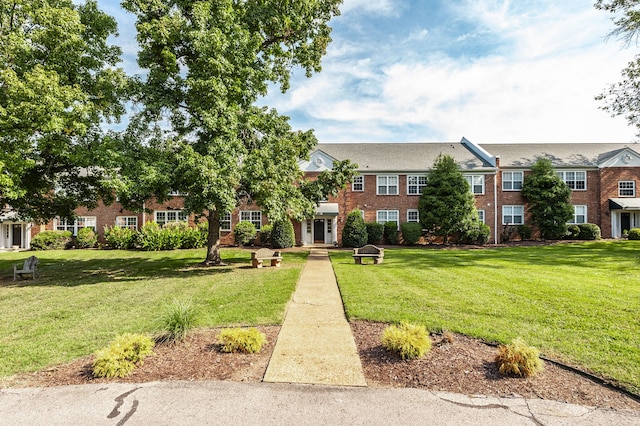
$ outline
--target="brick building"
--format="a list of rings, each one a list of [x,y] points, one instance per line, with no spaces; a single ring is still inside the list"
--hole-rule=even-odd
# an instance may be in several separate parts
[[[505,226],[530,223],[520,189],[524,177],[539,157],[549,158],[555,169],[572,190],[571,202],[575,212],[572,223],[594,223],[600,227],[604,238],[620,238],[624,230],[640,226],[640,201],[636,189],[640,174],[640,144],[475,144],[463,138],[461,142],[452,143],[344,144],[319,144],[308,160],[299,163],[302,170],[311,177],[325,170],[331,170],[334,161],[348,159],[358,165],[359,174],[347,188],[318,206],[315,217],[294,225],[297,244],[339,244],[346,215],[356,207],[364,211],[365,221],[392,222],[397,223],[419,221],[418,202],[428,172],[438,155],[447,154],[453,157],[470,184],[481,219],[491,228],[491,242],[500,241],[500,234]],[[75,232],[82,227],[93,227],[102,236],[104,226],[118,225],[137,229],[149,220],[163,224],[174,220],[196,220],[181,213],[182,198],[177,194],[164,203],[147,202],[146,207],[150,212],[128,212],[117,203],[92,210],[78,209],[78,219],[70,223],[56,219],[44,227],[16,221],[7,213],[0,218],[0,248],[17,246],[28,248],[31,237],[44,229],[61,229]],[[221,227],[223,244],[231,244],[233,240],[232,229],[241,220],[251,221],[259,228],[269,222],[258,206],[248,204],[224,216]]]

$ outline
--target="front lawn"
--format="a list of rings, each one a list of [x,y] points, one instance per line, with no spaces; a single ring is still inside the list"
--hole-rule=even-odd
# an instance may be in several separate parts
[[[281,324],[285,307],[290,298],[308,253],[285,253],[281,268],[251,269],[248,250],[223,250],[222,257],[230,266],[203,268],[197,266],[205,257],[205,250],[183,250],[156,252],[84,250],[0,253],[0,313],[0,377],[38,369],[89,354],[104,346],[118,334],[125,332],[153,332],[163,308],[174,299],[183,300],[191,298],[200,310],[200,326]],[[37,280],[12,281],[13,264],[22,262],[33,253],[40,259]]]
[[[380,265],[355,265],[350,251],[332,251],[331,256],[348,318],[385,322],[412,321],[424,324],[432,331],[448,330],[491,341],[506,342],[521,336],[528,344],[536,346],[547,356],[577,365],[620,382],[635,392],[640,392],[640,241],[608,241],[547,246],[451,250],[435,250],[416,248],[386,248],[384,263]]]

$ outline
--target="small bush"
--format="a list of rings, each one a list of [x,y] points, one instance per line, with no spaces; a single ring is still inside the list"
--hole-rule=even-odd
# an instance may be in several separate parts
[[[384,225],[384,240],[386,244],[394,245],[398,244],[398,224],[395,222],[386,222]]]
[[[631,240],[640,240],[640,228],[632,228],[628,233],[628,239]]]
[[[572,224],[573,225],[568,225],[566,238],[569,239],[579,239],[580,231],[580,229],[578,225]]]
[[[273,229],[273,225],[271,224],[266,224],[261,227],[260,234],[260,243],[263,245],[270,244],[271,240],[271,236]]]
[[[387,350],[398,353],[402,359],[409,359],[422,357],[431,349],[432,343],[429,334],[424,326],[412,324],[407,322],[401,322],[399,326],[391,325],[384,330],[381,343]]]
[[[586,223],[588,224],[582,224],[578,225],[580,229],[579,238],[577,239],[584,240],[597,240],[601,239],[601,231],[598,225],[594,224]]]
[[[459,241],[464,244],[482,245],[486,244],[489,240],[490,235],[491,231],[489,226],[484,223],[478,221],[474,221],[461,235]]]
[[[342,234],[342,245],[345,247],[361,247],[367,244],[368,238],[367,229],[362,216],[362,211],[358,209],[353,209],[347,216]]]
[[[155,222],[148,222],[143,225],[138,233],[137,239],[140,246],[143,250],[150,251],[158,251],[162,249],[162,242],[161,227]]]
[[[125,334],[118,336],[107,348],[96,351],[96,357],[93,364],[93,376],[98,377],[110,378],[117,377],[124,377],[131,373],[137,364],[141,364],[146,356],[152,353],[154,345],[153,340],[149,337],[145,335],[135,334]]]
[[[96,246],[97,242],[97,236],[92,228],[82,228],[78,230],[76,238],[76,248],[92,248]]]
[[[218,343],[222,345],[221,351],[228,352],[259,353],[267,339],[266,340],[266,335],[255,328],[249,328],[245,329],[239,328],[234,329],[225,329],[220,331],[218,338]]]
[[[520,236],[522,240],[530,240],[532,236],[532,227],[526,224],[522,224],[518,226],[517,231]]]
[[[31,242],[31,248],[35,250],[57,250],[64,249],[69,246],[71,242],[72,234],[70,231],[52,231],[43,231],[34,236]]]
[[[257,232],[256,228],[254,224],[248,221],[241,221],[235,226],[234,231],[234,240],[237,245],[241,246],[245,246],[251,243],[255,239]]]
[[[412,222],[406,222],[401,224],[401,228],[403,240],[405,245],[413,245],[419,242],[422,233],[422,227],[420,223]]]
[[[271,236],[271,244],[273,248],[287,248],[295,246],[295,235],[293,225],[289,219],[284,219],[286,220],[274,222],[272,231]]]
[[[508,345],[500,345],[495,360],[498,365],[500,373],[507,375],[515,375],[523,377],[533,376],[543,370],[543,363],[539,356],[540,354],[538,349],[534,347],[528,346],[520,339],[516,339]]]
[[[365,225],[367,233],[367,244],[371,244],[376,245],[382,243],[384,232],[384,225],[376,222],[366,222]]]
[[[189,332],[197,325],[197,320],[198,310],[191,299],[184,301],[174,300],[171,304],[167,305],[160,319],[160,324],[161,334],[158,338],[159,341],[173,343],[184,340]]]
[[[104,236],[107,246],[114,249],[120,249],[122,250],[131,249],[135,247],[137,239],[137,232],[130,228],[119,227],[115,226],[110,227],[104,226]]]

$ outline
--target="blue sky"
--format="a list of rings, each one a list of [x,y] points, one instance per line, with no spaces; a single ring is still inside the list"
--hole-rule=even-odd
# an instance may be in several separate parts
[[[260,102],[290,116],[293,129],[314,129],[319,142],[387,142],[458,141],[464,136],[477,143],[574,142],[631,142],[637,139],[623,117],[614,118],[597,107],[601,104],[593,98],[610,84],[620,80],[620,72],[635,55],[634,49],[624,49],[620,41],[605,38],[613,27],[608,15],[593,8],[594,0],[344,0],[342,15],[332,21],[333,40],[324,59],[322,72],[308,79],[297,69],[290,90],[284,95],[276,88]],[[119,0],[98,0],[100,7],[118,20],[125,67],[128,72],[141,73],[135,62],[136,47],[132,16],[120,10]]]

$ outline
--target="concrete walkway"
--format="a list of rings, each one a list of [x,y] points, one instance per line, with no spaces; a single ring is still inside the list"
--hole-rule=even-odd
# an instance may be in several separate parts
[[[264,382],[318,384],[348,386],[366,386],[361,363],[351,330],[345,316],[341,297],[327,250],[312,249],[301,275],[295,292],[290,303],[264,378]]]

